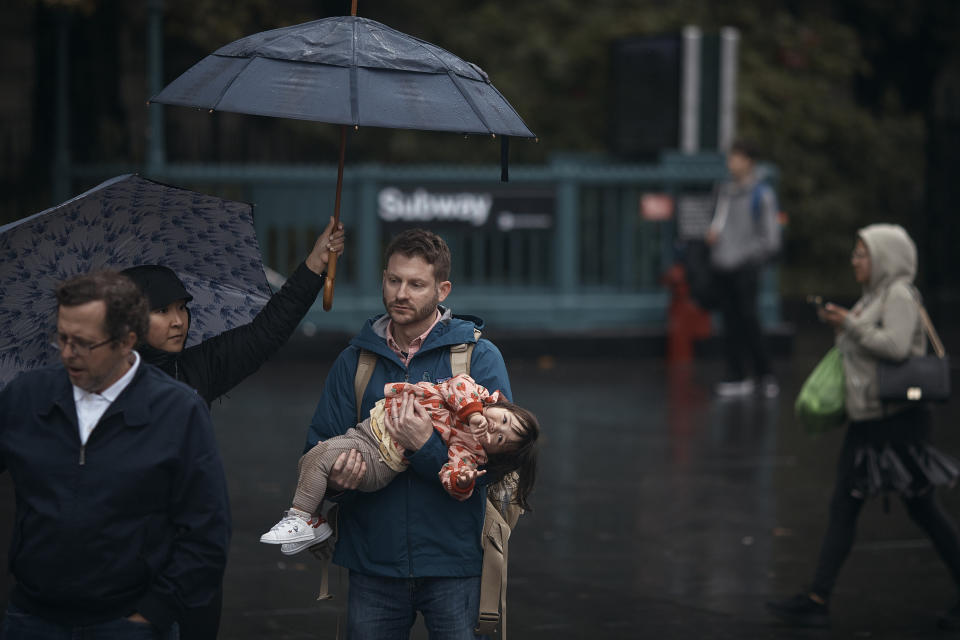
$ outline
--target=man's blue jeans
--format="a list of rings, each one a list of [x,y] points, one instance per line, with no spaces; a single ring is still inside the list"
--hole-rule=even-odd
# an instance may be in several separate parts
[[[0,640],[179,640],[178,627],[176,623],[165,633],[159,633],[153,625],[134,622],[121,618],[96,624],[77,627],[64,626],[28,613],[10,603],[7,609],[0,632]]]
[[[480,589],[480,577],[454,578],[417,578],[405,579],[373,577],[351,571],[349,575],[347,640],[408,640],[418,610],[422,615],[431,640],[476,640],[484,636],[474,636],[478,615]]]

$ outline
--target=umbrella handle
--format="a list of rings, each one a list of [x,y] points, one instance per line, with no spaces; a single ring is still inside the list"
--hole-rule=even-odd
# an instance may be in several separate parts
[[[338,166],[338,172],[336,185],[334,211],[334,229],[340,221],[340,209],[345,159],[346,133],[347,127],[341,124]],[[329,311],[332,307],[334,294],[337,254],[329,251],[328,255],[327,274],[324,287],[323,304],[324,311]]]
[[[334,293],[336,269],[337,257],[336,253],[330,252],[328,258],[327,273],[324,285],[323,302],[323,307],[324,311],[329,311],[332,307]]]

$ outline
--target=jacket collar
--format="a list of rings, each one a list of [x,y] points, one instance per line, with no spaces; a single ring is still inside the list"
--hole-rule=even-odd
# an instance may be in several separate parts
[[[417,355],[424,354],[435,349],[446,348],[452,345],[470,342],[475,342],[474,328],[482,329],[483,321],[478,317],[454,315],[450,308],[439,305],[441,317],[427,337]],[[386,344],[385,331],[389,318],[385,313],[369,319],[360,333],[351,340],[351,345],[373,352],[380,356],[394,361],[403,366],[401,360]]]
[[[149,421],[148,381],[144,379],[147,375],[147,369],[152,366],[142,361],[132,381],[109,407],[100,420],[123,412],[127,426],[139,426],[146,425]],[[64,414],[73,425],[77,426],[77,414],[73,394],[73,388],[65,370],[61,367],[57,373],[54,389],[48,396],[48,401],[41,406],[39,411],[39,415],[49,415],[55,407],[59,407]]]

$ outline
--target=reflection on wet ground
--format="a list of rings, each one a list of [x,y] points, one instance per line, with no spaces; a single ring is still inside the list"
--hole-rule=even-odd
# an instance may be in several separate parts
[[[777,400],[716,401],[709,389],[721,372],[715,360],[670,368],[659,359],[571,358],[556,356],[508,361],[516,400],[539,414],[544,430],[541,471],[533,501],[535,511],[524,516],[510,543],[509,631],[513,638],[949,638],[935,630],[936,613],[953,603],[957,594],[932,549],[895,500],[888,515],[874,502],[863,511],[857,543],[840,579],[832,605],[833,631],[797,631],[777,625],[762,610],[765,599],[793,594],[810,578],[825,521],[840,433],[813,438],[802,433],[793,420],[792,404],[802,379],[829,344],[822,335],[799,340],[793,358],[779,362],[783,392]],[[234,537],[226,581],[222,639],[333,638],[343,614],[345,590],[333,570],[333,601],[315,602],[320,581],[317,561],[307,554],[288,558],[257,540],[286,506],[294,486],[296,460],[330,361],[299,357],[290,349],[214,407],[214,420],[228,472],[233,503]],[[960,454],[960,436],[951,429],[956,408],[938,407],[937,441],[948,451]],[[9,479],[3,478],[0,514],[10,514]],[[943,494],[949,513],[960,516],[960,494]],[[427,637],[419,625],[413,637]]]

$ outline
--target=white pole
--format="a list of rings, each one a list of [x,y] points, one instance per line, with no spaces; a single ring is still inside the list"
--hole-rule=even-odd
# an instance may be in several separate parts
[[[718,150],[724,153],[728,151],[736,135],[736,102],[737,85],[739,33],[735,27],[725,27],[721,30],[720,47],[720,69],[718,123]]]
[[[680,136],[679,145],[682,152],[688,154],[696,153],[699,149],[701,64],[701,48],[702,36],[700,28],[695,26],[688,26],[683,29],[682,38],[682,67],[680,109]]]

